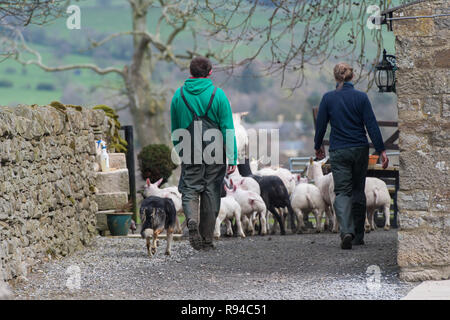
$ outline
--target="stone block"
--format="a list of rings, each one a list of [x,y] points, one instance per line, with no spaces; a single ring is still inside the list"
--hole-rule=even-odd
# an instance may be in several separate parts
[[[406,128],[400,132],[399,139],[399,146],[401,151],[405,150],[410,151],[419,149],[424,150],[431,151],[431,148],[428,135],[416,133],[411,129]]]
[[[446,94],[445,96],[444,94],[443,100],[442,117],[445,118],[450,118],[450,94]]]
[[[437,230],[442,230],[446,228],[446,224],[450,218],[450,215],[443,213],[439,212],[417,211],[404,210],[402,209],[399,214],[399,218],[401,230],[406,231],[414,230],[422,228],[434,228]]]
[[[401,267],[422,267],[445,266],[450,266],[450,233],[448,229],[438,228],[425,227],[411,230],[400,230],[398,233],[398,265]]]
[[[102,126],[105,120],[106,116],[105,112],[102,110],[91,110],[91,111],[88,115],[88,121],[90,126],[94,127],[98,127]]]
[[[444,149],[440,152],[425,152],[421,150],[413,151],[405,151],[401,152],[399,157],[400,169],[400,187],[401,191],[418,189],[427,190],[431,187],[435,188],[439,186],[442,187],[450,185],[450,175],[444,174],[441,168],[443,160],[446,164],[448,160],[448,153]]]
[[[435,52],[433,58],[435,63],[435,67],[442,68],[450,68],[450,48],[446,48]]]
[[[434,266],[430,267],[404,267],[400,268],[399,278],[404,281],[408,281],[415,282],[419,281],[436,280],[445,280],[450,279],[450,266]]]
[[[120,209],[124,207],[128,202],[128,194],[125,192],[118,192],[114,193],[104,193],[96,194],[96,202],[98,206],[98,210],[107,210]]]
[[[98,193],[109,193],[124,192],[129,193],[129,182],[128,169],[120,169],[106,172],[96,172],[96,186],[98,190]]]
[[[125,153],[109,153],[109,160],[110,168],[121,169],[125,169],[127,168],[126,161],[126,157]]]
[[[418,95],[422,95],[427,96],[444,94],[449,92],[448,87],[448,83],[450,72],[446,69],[423,69],[416,68],[409,70],[403,70],[399,69],[396,74],[397,76],[397,83],[396,85],[399,96]]]
[[[417,190],[412,191],[407,191],[409,192],[401,191],[398,192],[398,202],[399,210],[409,210],[426,211],[430,208],[430,203],[431,191]]]

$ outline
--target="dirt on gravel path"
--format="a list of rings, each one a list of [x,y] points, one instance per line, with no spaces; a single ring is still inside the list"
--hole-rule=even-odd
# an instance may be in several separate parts
[[[149,258],[146,254],[144,240],[137,238],[123,238],[97,237],[95,245],[78,252],[72,256],[42,264],[29,276],[27,281],[16,284],[13,289],[16,299],[265,299],[398,299],[406,295],[416,284],[403,282],[398,279],[398,267],[396,263],[396,244],[397,234],[395,230],[387,231],[380,230],[367,234],[365,246],[354,246],[352,250],[340,250],[338,235],[330,233],[278,236],[258,236],[243,238],[223,238],[217,242],[217,250],[205,252],[194,251],[186,241],[176,241],[173,245],[171,257],[164,256],[165,241],[161,241],[156,256]]]

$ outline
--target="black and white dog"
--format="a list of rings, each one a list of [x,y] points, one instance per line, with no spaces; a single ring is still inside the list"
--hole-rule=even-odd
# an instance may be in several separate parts
[[[146,239],[147,250],[150,257],[156,253],[156,246],[158,235],[165,230],[167,235],[167,245],[165,254],[170,256],[172,242],[176,219],[176,210],[172,200],[168,198],[163,198],[155,196],[149,196],[143,200],[140,210],[140,215],[142,223],[141,237]],[[153,235],[153,243],[150,249],[150,238],[151,234]],[[149,232],[149,229],[153,229],[153,233]]]

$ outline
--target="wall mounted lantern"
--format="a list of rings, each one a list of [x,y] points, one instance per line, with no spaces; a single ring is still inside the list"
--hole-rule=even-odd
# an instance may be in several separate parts
[[[375,70],[376,68],[375,75],[375,82],[379,89],[379,92],[396,92],[396,87],[395,89],[396,81],[395,72],[397,69],[395,56],[386,54],[386,50],[384,48],[383,53],[383,58],[381,62],[376,65]]]

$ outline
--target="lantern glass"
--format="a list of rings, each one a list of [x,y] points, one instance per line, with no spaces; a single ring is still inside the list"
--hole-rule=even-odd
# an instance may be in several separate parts
[[[392,70],[386,70],[386,83],[387,87],[392,87],[394,83],[394,74]]]

